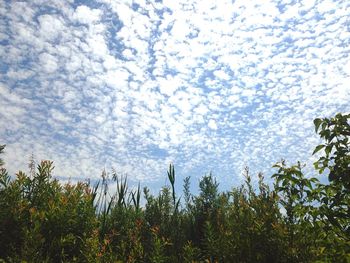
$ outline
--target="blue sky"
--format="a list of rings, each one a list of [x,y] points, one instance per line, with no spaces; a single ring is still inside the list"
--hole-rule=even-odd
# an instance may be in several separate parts
[[[182,0],[150,1],[139,0],[131,1],[114,0],[84,1],[6,1],[2,0],[0,6],[0,144],[7,144],[5,160],[11,174],[19,169],[26,170],[29,157],[33,153],[37,160],[52,159],[55,163],[55,175],[64,180],[95,179],[100,176],[102,169],[114,167],[117,172],[127,174],[131,181],[154,187],[164,184],[168,163],[174,162],[179,180],[189,175],[196,180],[211,170],[223,187],[241,183],[243,167],[249,166],[253,175],[262,170],[267,178],[272,173],[271,166],[283,157],[290,163],[300,160],[309,165],[313,160],[311,153],[319,141],[313,130],[313,119],[349,111],[350,91],[350,2],[341,0],[269,1]]]

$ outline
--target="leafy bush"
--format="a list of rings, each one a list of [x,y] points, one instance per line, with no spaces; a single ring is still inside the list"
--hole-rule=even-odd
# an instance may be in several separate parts
[[[0,221],[0,234],[1,258],[5,259],[16,258],[30,262],[37,262],[41,261],[58,262],[66,261],[73,262],[77,261],[81,262],[86,261],[86,256],[93,252],[92,247],[87,246],[88,240],[93,237],[93,232],[97,227],[97,222],[89,185],[82,183],[61,185],[57,180],[51,178],[53,166],[51,161],[42,161],[37,168],[37,173],[31,178],[21,171],[16,175],[16,179],[11,181],[6,172],[1,174],[0,203],[1,208]]]

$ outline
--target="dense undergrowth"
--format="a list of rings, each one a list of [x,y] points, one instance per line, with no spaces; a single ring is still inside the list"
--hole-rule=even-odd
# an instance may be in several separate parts
[[[105,172],[99,184],[91,185],[85,182],[63,184],[52,178],[53,162],[44,160],[35,168],[32,162],[29,174],[18,172],[12,180],[4,167],[4,163],[0,159],[0,262],[239,262],[350,262],[350,161],[349,146],[350,128],[349,123],[350,115],[337,114],[334,118],[315,119],[316,131],[325,143],[316,147],[314,154],[318,154],[319,158],[315,165],[315,172],[328,174],[329,183],[321,184],[316,177],[304,177],[300,162],[293,166],[287,166],[284,161],[276,164],[276,172],[272,177],[275,183],[269,187],[260,174],[258,186],[254,188],[249,171],[245,169],[245,183],[240,187],[224,192],[218,191],[218,184],[212,175],[204,176],[199,183],[199,195],[193,195],[190,191],[190,178],[185,179],[181,201],[174,188],[175,180],[174,166],[170,165],[168,172],[170,187],[163,187],[157,195],[152,195],[147,188],[129,189],[125,178],[118,177],[114,172],[109,178]],[[116,192],[112,196],[108,189],[111,182],[118,184]],[[145,206],[140,206],[141,198],[145,199]],[[5,149],[1,145],[0,152]]]

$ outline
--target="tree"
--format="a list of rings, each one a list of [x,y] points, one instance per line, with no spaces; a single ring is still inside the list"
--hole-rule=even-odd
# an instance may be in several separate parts
[[[350,133],[350,114],[341,115],[339,112],[334,118],[318,118],[314,120],[315,130],[326,143],[316,146],[313,155],[323,150],[322,154],[318,160],[314,163],[315,168],[321,174],[328,171],[328,178],[330,183],[327,185],[321,185],[319,190],[321,206],[320,208],[321,214],[335,231],[338,236],[348,242],[350,241],[350,145],[349,141]]]

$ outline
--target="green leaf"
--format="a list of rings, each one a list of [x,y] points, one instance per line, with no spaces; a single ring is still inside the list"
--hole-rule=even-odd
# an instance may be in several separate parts
[[[315,132],[317,133],[320,125],[321,125],[322,121],[320,118],[316,118],[314,121],[315,128]]]
[[[315,149],[312,154],[313,155],[325,147],[325,145],[321,144],[323,145],[318,145]]]
[[[325,147],[325,152],[327,156],[329,155],[332,149],[333,145],[334,144],[329,144],[331,145],[327,145],[326,149]]]

